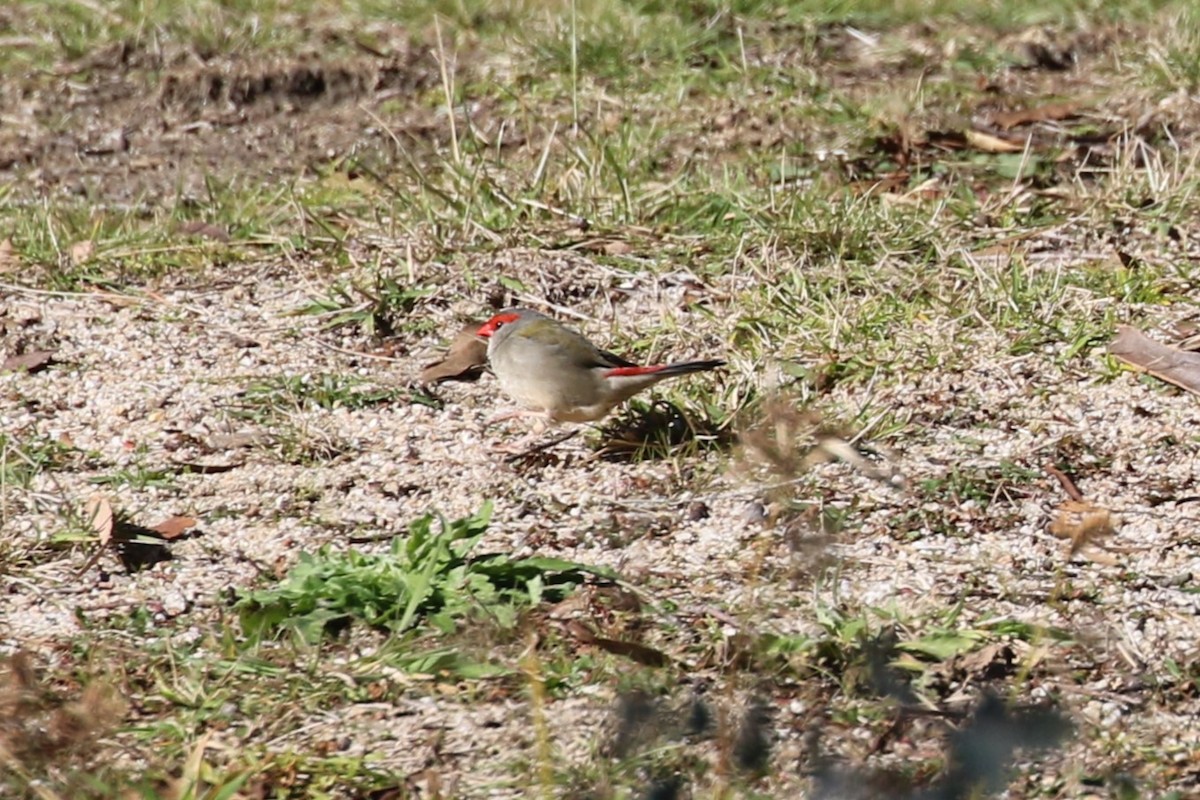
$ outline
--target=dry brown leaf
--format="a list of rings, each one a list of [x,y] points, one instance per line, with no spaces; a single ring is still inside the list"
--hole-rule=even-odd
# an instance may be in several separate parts
[[[551,606],[548,612],[549,619],[568,619],[585,611],[589,605],[589,600],[585,592],[575,591],[561,601]]]
[[[243,349],[258,348],[262,346],[260,341],[241,334],[234,331],[228,331],[224,334],[235,347]]]
[[[16,269],[20,264],[20,260],[16,253],[12,242],[9,237],[0,242],[0,273],[8,272]]]
[[[146,302],[146,296],[126,295],[108,291],[92,288],[91,295],[101,301],[117,308],[140,306]]]
[[[1176,349],[1154,341],[1132,326],[1119,326],[1117,336],[1109,345],[1108,352],[1116,358],[1159,378],[1195,394],[1200,394],[1200,353]]]
[[[476,335],[480,323],[469,323],[461,331],[451,345],[445,358],[425,366],[420,375],[419,379],[422,384],[437,383],[447,381],[475,381],[482,375],[487,363],[487,345],[485,340]]]
[[[1071,544],[1068,553],[1068,558],[1080,553],[1090,546],[1098,545],[1115,533],[1118,521],[1116,517],[1107,509],[1087,501],[1068,500],[1059,505],[1049,527],[1050,532],[1056,537],[1069,540]],[[1099,563],[1115,563],[1111,556],[1090,549],[1084,555]]]
[[[590,627],[579,621],[572,621],[567,624],[568,631],[582,644],[595,646],[607,652],[628,658],[646,666],[658,667],[665,666],[670,663],[670,658],[663,652],[654,648],[634,642],[612,639],[598,636]]]
[[[571,245],[569,249],[606,255],[617,256],[627,255],[633,252],[633,247],[629,242],[622,239],[598,237],[581,241]]]
[[[634,642],[597,637],[592,641],[592,644],[607,652],[628,658],[642,665],[654,667],[662,667],[668,665],[671,661],[669,657],[661,651],[651,647]]]
[[[969,147],[965,134],[959,130],[945,130],[941,131],[928,131],[925,136],[925,143],[931,147],[949,150],[961,150]]]
[[[161,535],[164,540],[171,541],[181,536],[186,530],[195,526],[198,521],[194,518],[187,516],[179,515],[175,515],[150,528]]]
[[[191,221],[181,226],[179,230],[184,235],[196,236],[202,238],[206,238],[225,243],[229,242],[231,237],[224,227],[200,221]]]
[[[976,259],[1003,259],[1005,264],[1010,260],[1014,253],[1023,254],[1024,248],[1017,249],[1010,241],[1004,243],[991,245],[980,248],[971,252],[971,256]]]
[[[44,368],[52,361],[54,352],[39,350],[7,357],[0,366],[0,372],[11,371],[25,371],[31,373],[37,372]]]
[[[911,176],[907,170],[897,170],[877,177],[851,182],[849,186],[850,191],[857,195],[874,196],[901,192],[906,189]]]
[[[983,152],[994,153],[1007,153],[1020,152],[1025,149],[1024,143],[1017,143],[975,130],[966,130],[964,136],[968,145]]]
[[[1200,349],[1200,326],[1194,318],[1180,320],[1165,327],[1175,341],[1175,346],[1182,350],[1193,351]]]
[[[225,473],[241,467],[245,465],[245,459],[235,459],[228,462],[220,463],[208,463],[196,461],[175,461],[174,464],[183,470],[197,474],[208,475]]]
[[[1084,502],[1084,497],[1075,484],[1072,478],[1064,472],[1052,464],[1046,464],[1044,468],[1046,472],[1057,480],[1064,491],[1070,499],[1079,502]]]
[[[568,632],[579,642],[585,644],[592,644],[597,637],[595,633],[588,625],[576,620],[571,620],[566,626]]]
[[[1011,669],[1016,656],[1010,643],[996,642],[984,646],[973,652],[965,654],[956,659],[956,666],[969,676],[985,679],[995,679],[1005,676]]]
[[[85,505],[84,514],[90,527],[96,533],[100,546],[105,546],[111,541],[114,529],[114,511],[105,497],[99,494],[95,494],[90,497]]]
[[[633,252],[633,247],[626,240],[601,237],[595,237],[575,242],[569,245],[567,249],[614,256],[626,255]]]
[[[1020,125],[1036,122],[1061,120],[1077,116],[1081,108],[1080,103],[1070,102],[1060,102],[1041,105],[1026,109],[993,113],[990,117],[992,123],[1004,131]]]
[[[80,265],[90,259],[94,252],[95,247],[93,240],[82,240],[72,245],[68,250],[68,254],[70,262],[75,265]]]

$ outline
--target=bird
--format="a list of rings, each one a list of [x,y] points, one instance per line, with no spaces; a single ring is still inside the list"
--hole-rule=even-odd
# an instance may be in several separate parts
[[[502,415],[493,421],[531,412],[557,423],[568,422],[581,423],[598,421],[619,405],[641,391],[669,378],[717,369],[727,363],[718,359],[685,361],[666,364],[640,366],[597,347],[580,333],[543,314],[528,308],[514,307],[498,312],[477,329],[476,335],[486,340],[488,362],[503,392],[523,407],[524,411]]]

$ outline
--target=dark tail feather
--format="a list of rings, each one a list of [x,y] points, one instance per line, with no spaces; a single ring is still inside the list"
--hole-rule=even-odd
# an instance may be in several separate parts
[[[719,368],[726,365],[725,360],[698,360],[694,361],[679,362],[666,365],[656,374],[663,375],[679,375],[707,371]]]

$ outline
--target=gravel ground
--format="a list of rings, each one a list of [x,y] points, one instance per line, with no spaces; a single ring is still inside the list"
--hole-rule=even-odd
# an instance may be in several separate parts
[[[63,295],[6,288],[0,313],[11,334],[56,351],[49,369],[0,375],[0,424],[21,443],[38,437],[68,443],[90,455],[84,463],[41,473],[28,490],[5,487],[4,545],[29,565],[4,575],[2,649],[40,649],[80,634],[79,613],[94,620],[147,608],[166,629],[186,632],[188,616],[209,614],[228,594],[290,564],[299,551],[397,531],[432,507],[451,517],[469,515],[492,497],[497,506],[485,547],[521,554],[552,554],[617,569],[657,597],[678,602],[681,617],[723,608],[756,630],[817,634],[810,553],[789,550],[778,531],[759,523],[771,493],[715,455],[633,464],[596,460],[577,438],[531,466],[515,467],[497,459],[489,444],[521,430],[483,431],[480,423],[498,404],[491,378],[441,388],[442,409],[402,401],[355,411],[292,410],[258,423],[234,416],[248,385],[279,376],[351,374],[381,386],[406,386],[462,321],[464,308],[445,306],[445,334],[405,342],[400,365],[352,355],[364,342],[321,331],[321,319],[291,314],[309,298],[290,268],[263,265],[209,288],[159,286],[139,299],[103,294]],[[1071,631],[1075,645],[1013,641],[1018,659],[1034,665],[1035,695],[1058,698],[1085,732],[1049,769],[1069,775],[1077,764],[1107,766],[1129,741],[1156,742],[1166,760],[1200,748],[1195,696],[1165,695],[1143,676],[1195,663],[1200,632],[1195,577],[1200,570],[1192,506],[1172,501],[1191,495],[1199,464],[1187,443],[1200,418],[1193,397],[1127,375],[1108,382],[1058,365],[1053,351],[1008,358],[1001,334],[956,369],[917,374],[883,388],[835,388],[827,404],[850,411],[869,403],[907,418],[911,432],[891,463],[908,488],[869,477],[841,462],[819,465],[801,483],[828,508],[850,509],[852,521],[827,549],[842,565],[825,601],[851,597],[856,606],[890,608],[917,626],[961,604],[960,627],[1012,620]],[[466,706],[424,698],[403,706],[352,706],[319,714],[271,746],[294,747],[321,737],[348,737],[348,747],[377,754],[385,766],[411,773],[438,761],[464,796],[507,796],[500,753],[533,747],[527,708],[512,699]],[[89,552],[45,546],[96,487],[90,479],[140,465],[175,475],[168,485],[98,489],[144,525],[179,513],[197,517],[199,535],[171,544],[173,559],[131,575],[110,555],[88,569]],[[1090,501],[1120,515],[1115,536],[1068,559],[1068,543],[1047,531],[1063,491],[1049,474],[1026,483],[997,481],[995,501],[933,499],[919,487],[957,471],[994,475],[1005,461],[1036,465],[1074,458],[1079,489]],[[563,759],[587,759],[614,698],[606,688],[551,703],[555,743]],[[780,697],[777,758],[797,755],[813,709]],[[657,289],[624,306],[621,325],[635,329],[665,306]],[[290,464],[270,437],[296,437],[321,458]],[[913,331],[913,346],[951,346],[962,332],[944,327]],[[604,286],[613,276],[575,256],[567,264],[583,285]],[[595,319],[610,319],[599,291],[576,306]],[[214,474],[181,473],[179,464],[238,465]],[[695,332],[706,343],[722,338],[721,320],[710,320]],[[438,732],[437,759],[413,744]],[[920,750],[916,736],[879,761]],[[732,355],[734,376],[758,368]],[[852,739],[831,746],[845,753],[862,751]],[[530,274],[552,274],[555,256]],[[780,791],[799,778],[785,769]],[[601,339],[603,327],[582,323]]]

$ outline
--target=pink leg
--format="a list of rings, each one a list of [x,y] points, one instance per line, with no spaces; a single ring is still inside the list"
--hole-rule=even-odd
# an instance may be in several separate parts
[[[530,446],[531,441],[537,437],[537,433],[528,434],[515,442],[501,443],[493,443],[488,448],[493,452],[506,455],[505,461],[510,462],[518,461],[554,447],[578,435],[582,431],[574,430],[535,445]]]
[[[549,415],[544,412],[525,409],[512,409],[495,414],[484,422],[484,428],[505,421],[525,417],[534,417],[535,421],[530,430],[523,436],[514,441],[492,443],[489,447],[491,451],[517,458],[524,457],[549,448],[576,435],[577,431],[536,446],[530,446],[551,427]]]

